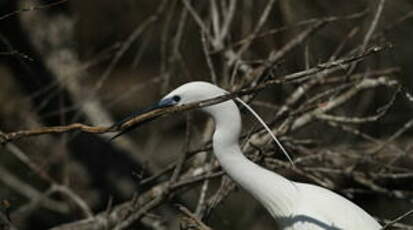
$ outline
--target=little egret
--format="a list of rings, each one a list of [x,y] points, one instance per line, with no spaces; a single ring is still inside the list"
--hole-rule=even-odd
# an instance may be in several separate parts
[[[218,104],[202,108],[200,109],[212,117],[215,123],[215,131],[213,137],[213,150],[218,161],[227,174],[266,208],[275,220],[281,230],[355,230],[376,230],[381,229],[380,224],[371,216],[358,206],[342,196],[322,187],[310,184],[291,181],[278,174],[259,166],[246,158],[240,149],[239,142],[239,137],[241,130],[241,118],[239,109],[232,99]],[[177,106],[208,99],[227,94],[227,91],[207,82],[190,82],[179,87],[168,94],[157,104],[143,111],[147,112],[151,109],[172,106]]]

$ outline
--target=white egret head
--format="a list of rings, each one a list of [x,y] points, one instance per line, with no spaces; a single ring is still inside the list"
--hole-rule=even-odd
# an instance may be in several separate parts
[[[207,82],[196,81],[194,82],[187,83],[179,87],[172,91],[161,99],[159,103],[161,107],[183,105],[195,102],[197,102],[209,99],[227,94],[228,92],[212,84]]]
[[[227,94],[228,92],[212,84],[207,82],[196,81],[187,83],[177,88],[169,93],[156,103],[141,110],[135,112],[130,115],[124,119],[114,124],[112,127],[119,127],[126,122],[133,118],[137,116],[151,111],[157,109],[167,107],[175,106],[179,106],[192,103],[201,101],[223,95]],[[201,110],[208,113],[212,115],[216,114],[222,107],[226,105],[228,106],[229,102],[228,101],[219,104],[201,108]],[[139,126],[158,117],[158,116],[152,118],[138,124],[130,127],[122,131],[111,138],[110,137],[110,141]],[[234,107],[235,105],[229,105],[229,107]]]

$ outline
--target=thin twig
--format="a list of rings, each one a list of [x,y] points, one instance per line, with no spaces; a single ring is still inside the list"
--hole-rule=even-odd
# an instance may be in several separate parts
[[[180,211],[187,216],[197,224],[200,229],[198,230],[212,230],[212,228],[211,228],[205,224],[195,215],[188,209],[185,206],[181,205],[177,205],[177,206],[179,210]]]
[[[23,13],[37,10],[44,9],[45,9],[62,4],[68,1],[69,0],[62,0],[54,2],[47,4],[34,6],[26,8],[16,10],[10,13],[8,13],[4,15],[0,16],[0,21],[12,16],[14,16]]]
[[[385,230],[388,229],[392,226],[399,222],[403,219],[413,214],[413,209],[412,209],[396,218],[389,222],[381,228],[381,230]]]

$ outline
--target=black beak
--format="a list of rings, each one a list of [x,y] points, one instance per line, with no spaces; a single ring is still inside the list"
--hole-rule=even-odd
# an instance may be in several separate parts
[[[147,107],[141,110],[136,111],[120,121],[117,122],[110,127],[110,129],[116,128],[120,128],[123,124],[132,119],[142,114],[144,114],[156,109],[172,106],[176,104],[176,101],[173,100],[173,98],[167,98],[162,100],[157,103]],[[120,132],[109,139],[109,142],[122,135],[142,125],[159,117],[161,115],[158,115],[139,123],[140,124],[133,125],[125,129],[120,131]]]

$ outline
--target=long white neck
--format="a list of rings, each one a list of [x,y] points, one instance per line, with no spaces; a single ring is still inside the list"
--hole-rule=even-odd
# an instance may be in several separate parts
[[[258,201],[264,205],[274,218],[288,216],[293,208],[294,196],[296,189],[292,182],[277,174],[261,167],[246,158],[241,151],[239,145],[239,137],[241,130],[241,119],[239,110],[233,101],[228,101],[203,109],[212,116],[215,122],[216,129],[213,138],[213,148],[216,156],[221,165],[228,175],[242,187],[255,197]]]

